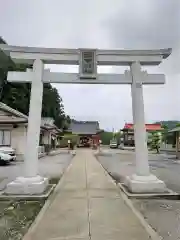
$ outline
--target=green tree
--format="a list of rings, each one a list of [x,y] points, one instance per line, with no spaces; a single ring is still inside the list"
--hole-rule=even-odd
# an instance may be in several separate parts
[[[158,132],[154,132],[153,134],[152,132],[152,136],[150,144],[151,150],[156,150],[158,154],[159,152],[161,140],[161,136]]]
[[[168,125],[167,124],[163,124],[162,127],[163,128],[162,135],[162,141],[166,143],[167,142],[168,134]]]
[[[27,115],[28,115],[30,98],[31,84],[29,83],[13,83],[7,82],[7,71],[24,71],[28,68],[31,68],[32,66],[21,64],[15,64],[9,57],[9,61],[6,62],[6,64],[1,64],[3,62],[0,57],[0,86],[1,91],[0,100],[9,106]],[[70,116],[67,117],[64,111],[64,107],[62,99],[59,95],[57,89],[47,82],[44,86],[43,92],[42,115],[44,117],[51,117],[55,120],[55,124],[60,128],[67,129],[70,122]],[[6,43],[1,37],[0,39],[0,43]]]
[[[55,123],[58,127],[65,128],[67,127],[66,116],[64,111],[64,107],[62,99],[59,95],[57,89],[51,86],[53,85],[49,84],[44,84],[43,100],[42,109],[42,116],[45,117],[52,117],[55,121]]]
[[[105,131],[101,133],[100,134],[100,138],[102,142],[102,144],[107,145],[111,144],[110,143],[110,141],[113,137],[113,132],[109,132]]]

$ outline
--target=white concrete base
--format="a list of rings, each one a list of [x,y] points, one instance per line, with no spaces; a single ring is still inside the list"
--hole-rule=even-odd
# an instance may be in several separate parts
[[[15,179],[15,181],[9,183],[6,188],[4,192],[6,194],[28,195],[41,194],[45,191],[48,185],[48,179],[40,176],[35,176],[37,177],[28,177],[30,178],[23,177],[19,177]]]
[[[155,175],[143,176],[138,176],[134,174],[134,175],[126,177],[125,184],[129,190],[130,192],[135,193],[158,193],[167,192],[168,190],[166,187],[165,183],[157,178]]]

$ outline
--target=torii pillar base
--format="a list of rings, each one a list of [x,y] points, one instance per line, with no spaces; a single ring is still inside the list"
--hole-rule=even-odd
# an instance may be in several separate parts
[[[168,192],[168,190],[164,182],[159,179],[154,175],[144,176],[139,176],[135,174],[134,175],[126,177],[126,181],[125,184],[130,192],[133,193],[163,193]]]
[[[4,193],[10,195],[34,195],[41,194],[45,192],[48,186],[48,179],[40,176],[37,176],[33,177],[20,177],[16,178],[13,182],[8,183],[4,192]]]

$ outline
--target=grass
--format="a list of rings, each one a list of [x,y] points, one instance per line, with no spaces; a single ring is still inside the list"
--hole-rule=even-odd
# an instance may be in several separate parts
[[[0,239],[3,240],[21,240],[28,229],[41,209],[44,204],[44,203],[43,199],[39,201],[20,201],[4,202],[0,202],[1,209],[0,216]],[[4,210],[3,208],[4,205]]]
[[[0,201],[0,240],[22,240],[24,235],[28,230],[30,226],[33,222],[43,206],[45,202],[45,200],[35,200],[37,201],[29,200],[14,200],[10,201]],[[52,177],[54,178],[49,179],[49,184],[58,184],[60,178],[56,177]]]

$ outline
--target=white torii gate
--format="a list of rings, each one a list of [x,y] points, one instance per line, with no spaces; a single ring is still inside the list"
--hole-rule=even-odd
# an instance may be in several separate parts
[[[165,76],[162,74],[149,74],[145,71],[141,71],[141,65],[158,65],[171,54],[171,49],[149,50],[110,50],[88,49],[66,49],[44,48],[22,47],[12,46],[0,44],[0,49],[10,56],[14,62],[30,64],[33,64],[33,70],[29,69],[25,72],[8,72],[7,80],[11,82],[31,82],[31,94],[29,114],[27,140],[27,145],[25,159],[25,167],[24,176],[19,177],[7,185],[5,192],[9,194],[35,194],[44,192],[48,184],[48,180],[38,175],[38,152],[42,105],[43,87],[43,83],[58,83],[81,84],[131,84],[132,102],[134,128],[135,136],[135,146],[136,172],[132,176],[128,176],[126,183],[130,191],[135,192],[160,192],[165,191],[166,187],[164,183],[155,176],[150,173],[148,159],[148,152],[146,138],[145,120],[144,117],[143,84],[165,84]],[[64,73],[52,72],[48,69],[44,69],[44,64],[56,64],[79,65],[79,73]],[[97,74],[97,65],[126,66],[130,66],[130,71],[127,71],[123,74]]]

